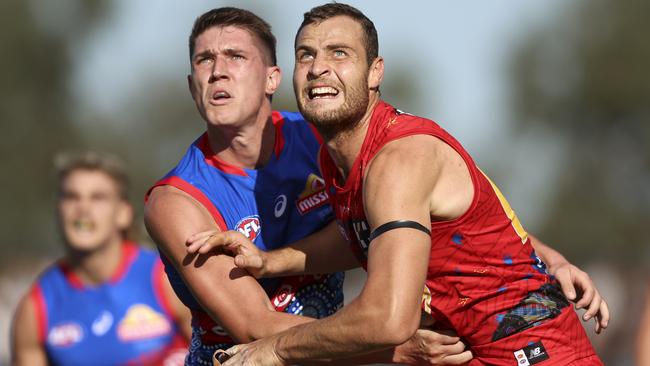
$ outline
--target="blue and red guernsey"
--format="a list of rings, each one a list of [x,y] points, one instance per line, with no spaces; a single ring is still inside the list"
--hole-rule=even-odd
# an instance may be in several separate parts
[[[206,207],[221,230],[239,230],[262,250],[270,250],[282,245],[296,241],[326,226],[333,218],[323,180],[320,176],[316,158],[321,142],[320,138],[299,113],[273,111],[272,118],[276,133],[274,152],[266,165],[259,169],[247,169],[234,166],[218,158],[210,148],[206,133],[200,136],[189,148],[177,166],[154,186],[169,185],[184,191]],[[269,296],[276,310],[319,318],[333,314],[343,303],[342,283],[343,272],[332,275],[287,277],[280,279],[264,279],[259,281]],[[202,364],[205,360],[210,361],[211,352],[217,347],[226,347],[234,341],[202,309],[190,292],[171,263],[163,255],[166,271],[175,290],[183,302],[193,311],[193,339],[189,359],[191,364]]]
[[[440,326],[453,328],[471,347],[474,355],[473,364],[515,365],[534,364],[533,358],[524,360],[520,356],[530,344],[540,341],[544,345],[532,350],[539,351],[536,360],[540,362],[546,349],[551,355],[553,365],[562,365],[596,356],[574,311],[562,294],[555,280],[546,273],[545,266],[535,253],[526,232],[500,191],[476,165],[470,156],[456,140],[433,121],[400,112],[381,100],[374,110],[363,145],[343,186],[336,185],[343,179],[326,149],[321,150],[321,165],[325,182],[339,225],[360,261],[366,267],[370,232],[363,206],[363,178],[366,173],[367,165],[382,147],[389,142],[407,136],[421,134],[434,136],[449,145],[464,159],[474,185],[474,196],[470,207],[460,218],[442,222],[431,222],[431,252],[426,282],[423,291],[422,310],[434,317]]]
[[[91,287],[84,285],[62,260],[49,267],[39,278],[32,288],[30,295],[36,307],[36,313],[39,326],[39,337],[45,348],[51,365],[182,365],[187,351],[187,343],[179,332],[169,305],[166,300],[161,282],[164,278],[163,266],[157,255],[151,250],[143,249],[127,241],[122,247],[122,259],[118,270],[107,283]]]

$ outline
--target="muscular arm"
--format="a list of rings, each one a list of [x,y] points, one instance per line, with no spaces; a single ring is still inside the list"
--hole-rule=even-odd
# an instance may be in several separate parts
[[[287,246],[268,252],[262,251],[243,235],[236,231],[229,231],[221,233],[217,230],[209,230],[192,235],[188,240],[188,253],[208,254],[213,251],[224,250],[234,256],[234,262],[237,266],[246,270],[257,278],[286,276],[291,275],[330,273],[356,268],[360,266],[350,249],[347,243],[341,236],[335,222],[331,222],[323,229]]]
[[[274,311],[266,294],[257,281],[243,270],[235,267],[231,257],[225,256],[191,255],[187,253],[185,242],[191,234],[201,231],[219,229],[206,209],[187,194],[173,187],[163,186],[154,189],[145,207],[145,223],[149,233],[161,250],[173,264],[194,296],[210,316],[221,324],[237,342],[248,342],[272,334],[309,320],[308,318],[295,316]]]
[[[158,274],[162,277],[161,282],[163,285],[163,296],[165,296],[167,304],[169,304],[175,321],[180,332],[185,339],[189,342],[191,341],[191,314],[189,310],[180,300],[176,295],[172,288],[168,278],[164,271],[162,271]]]
[[[242,270],[234,267],[232,258],[224,256],[188,255],[185,250],[186,232],[178,228],[185,228],[187,232],[209,228],[212,233],[219,231],[207,212],[203,212],[203,208],[175,188],[161,187],[159,192],[154,191],[146,206],[145,216],[148,230],[165,253],[172,252],[175,257],[170,256],[197,298],[207,311],[231,332],[233,328],[239,335],[236,339],[246,341],[279,332],[297,324],[313,321],[314,319],[275,312],[270,306],[265,294],[257,282],[249,276],[239,277],[248,281],[230,285],[231,278],[226,279],[226,274],[236,272],[238,276]],[[405,343],[385,351],[347,359],[336,364],[358,364],[395,362],[414,364],[425,361],[433,365],[455,365],[464,363],[472,357],[469,351],[464,351],[464,344],[455,336],[428,330],[421,330]],[[341,240],[335,226],[329,224],[312,244],[317,245],[325,245],[329,235]],[[215,293],[222,294],[227,293],[232,301],[220,303],[221,295],[218,299],[211,298]],[[344,248],[346,253],[350,251],[346,244]],[[329,257],[333,262],[337,257]],[[214,280],[220,277],[224,280]]]
[[[331,273],[356,268],[361,265],[354,256],[347,242],[340,233],[337,224],[333,221],[324,228],[317,232],[283,248],[266,253],[266,259],[268,271],[266,276],[270,277],[297,274],[308,274]]]
[[[11,366],[44,366],[48,365],[46,352],[38,337],[38,327],[35,306],[30,296],[26,295],[20,302],[14,315],[11,331]]]
[[[276,356],[282,362],[289,364],[300,363],[304,360],[324,358],[341,358],[381,349],[404,342],[416,331],[420,320],[420,303],[425,281],[430,250],[430,237],[423,232],[406,228],[388,231],[370,243],[368,262],[368,279],[360,295],[341,310],[329,318],[297,326],[274,337],[241,347],[236,348],[240,351],[230,364],[253,364],[261,358]],[[403,139],[386,146],[374,160],[367,173],[364,188],[364,203],[369,225],[373,229],[384,223],[395,220],[413,220],[425,226],[430,226],[430,197],[438,176],[436,167],[432,165],[434,154],[430,144],[411,144],[411,139]]]

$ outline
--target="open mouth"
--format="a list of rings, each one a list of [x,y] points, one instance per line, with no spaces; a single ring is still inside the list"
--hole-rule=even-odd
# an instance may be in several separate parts
[[[83,231],[92,231],[95,227],[95,223],[89,219],[85,218],[81,218],[74,220],[73,225],[76,230]]]
[[[218,101],[225,100],[231,98],[231,96],[228,92],[224,91],[217,91],[212,94],[212,100]]]
[[[327,98],[332,98],[336,97],[339,93],[339,91],[335,88],[327,86],[323,86],[325,87],[316,87],[308,89],[308,93],[309,99],[313,100]]]

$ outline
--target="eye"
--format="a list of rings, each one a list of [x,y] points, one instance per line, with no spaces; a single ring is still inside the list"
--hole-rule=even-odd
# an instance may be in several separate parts
[[[245,60],[245,57],[243,55],[237,54],[233,54],[231,57],[232,60],[236,60],[237,61],[241,60]]]
[[[314,58],[313,54],[306,52],[301,52],[297,54],[296,57],[299,62],[307,62],[313,59]]]
[[[212,62],[212,58],[208,57],[201,57],[197,59],[196,62],[197,65],[206,65],[211,63]]]
[[[347,56],[347,53],[345,51],[341,50],[334,50],[333,55],[338,58],[345,57]]]

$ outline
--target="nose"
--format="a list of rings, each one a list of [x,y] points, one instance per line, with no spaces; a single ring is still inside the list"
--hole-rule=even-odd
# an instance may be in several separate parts
[[[224,79],[228,77],[226,61],[224,57],[218,56],[215,57],[209,81],[211,83],[218,81],[216,80]]]
[[[310,65],[307,76],[308,80],[312,80],[320,78],[322,76],[327,74],[330,70],[329,64],[325,58],[316,54],[313,59],[312,63]]]

